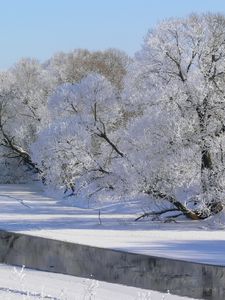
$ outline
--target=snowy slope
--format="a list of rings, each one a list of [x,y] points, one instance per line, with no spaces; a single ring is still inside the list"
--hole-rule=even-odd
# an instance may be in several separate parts
[[[17,268],[0,264],[0,299],[5,300],[25,300],[38,299],[45,300],[43,299],[56,300],[114,300],[116,299],[131,300],[191,300],[191,298],[182,297],[169,294],[165,294],[157,292],[114,284],[70,276],[26,269]]]
[[[137,211],[141,212],[140,203],[134,202],[125,202],[121,204],[117,204],[105,205],[101,210],[101,225],[99,220],[98,209],[85,209],[66,206],[52,198],[45,196],[39,187],[24,185],[0,185],[0,210],[1,214],[0,223],[0,228],[11,231],[22,232],[34,235],[101,247],[126,250],[130,252],[147,254],[167,257],[191,261],[225,265],[225,234],[223,222],[223,214],[211,220],[205,221],[181,221],[175,224],[169,224],[155,223],[147,221],[141,222],[134,222]]]

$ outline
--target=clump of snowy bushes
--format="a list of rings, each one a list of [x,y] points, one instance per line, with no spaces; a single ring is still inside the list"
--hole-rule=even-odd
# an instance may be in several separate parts
[[[143,193],[163,204],[163,210],[146,213],[142,217],[174,211],[174,216],[181,214],[193,220],[203,219],[222,211],[224,203],[225,181],[225,157],[224,153],[225,135],[225,17],[217,14],[192,15],[184,19],[172,19],[163,22],[148,33],[141,49],[132,60],[124,53],[113,49],[103,52],[91,53],[87,51],[78,50],[68,54],[58,54],[44,64],[29,59],[23,60],[7,72],[0,73],[0,124],[1,162],[5,163],[7,168],[11,160],[12,180],[15,168],[19,168],[25,174],[24,166],[38,175],[45,184],[64,191],[66,195],[91,197],[112,195],[117,196]]]

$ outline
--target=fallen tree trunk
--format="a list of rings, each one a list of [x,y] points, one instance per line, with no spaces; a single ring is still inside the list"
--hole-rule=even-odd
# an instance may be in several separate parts
[[[175,212],[180,212],[184,215],[189,219],[194,220],[202,220],[208,218],[208,217],[216,214],[223,210],[223,204],[220,202],[213,202],[208,204],[207,206],[208,212],[203,211],[199,210],[192,210],[188,208],[174,197],[170,195],[168,195],[162,192],[155,189],[149,189],[146,193],[149,195],[151,195],[156,198],[162,199],[167,201],[174,206],[174,207],[162,210],[163,211],[158,211],[148,212],[143,214],[134,220],[137,221],[143,218],[156,215],[155,216],[164,214],[168,212],[177,211]]]

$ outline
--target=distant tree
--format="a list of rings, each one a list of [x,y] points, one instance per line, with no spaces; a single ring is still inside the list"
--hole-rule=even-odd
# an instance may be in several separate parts
[[[82,78],[86,77],[90,73],[98,73],[102,75],[107,79],[120,91],[123,87],[123,80],[126,74],[128,65],[130,64],[131,60],[126,53],[116,49],[109,49],[105,51],[97,51],[91,52],[85,49],[77,49],[72,52],[68,53],[59,53],[54,56],[50,60],[47,64],[49,68],[52,72],[56,78],[58,84],[67,83],[74,83],[79,82]]]

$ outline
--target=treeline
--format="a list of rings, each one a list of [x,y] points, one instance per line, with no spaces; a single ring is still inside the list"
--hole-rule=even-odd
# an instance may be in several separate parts
[[[163,215],[173,212],[175,217],[182,214],[191,219],[203,219],[222,210],[224,202],[225,180],[224,172],[225,112],[225,17],[217,14],[192,15],[184,19],[173,19],[163,22],[148,32],[141,50],[131,59],[122,51],[111,49],[105,51],[91,52],[84,50],[76,50],[70,53],[59,53],[43,64],[31,59],[23,59],[6,72],[0,73],[0,104],[1,182],[14,182],[18,180],[27,180],[31,173],[36,176],[47,186],[51,186],[72,197],[121,197],[121,195],[139,195],[143,193],[158,203],[159,211],[150,211],[141,217]]]

